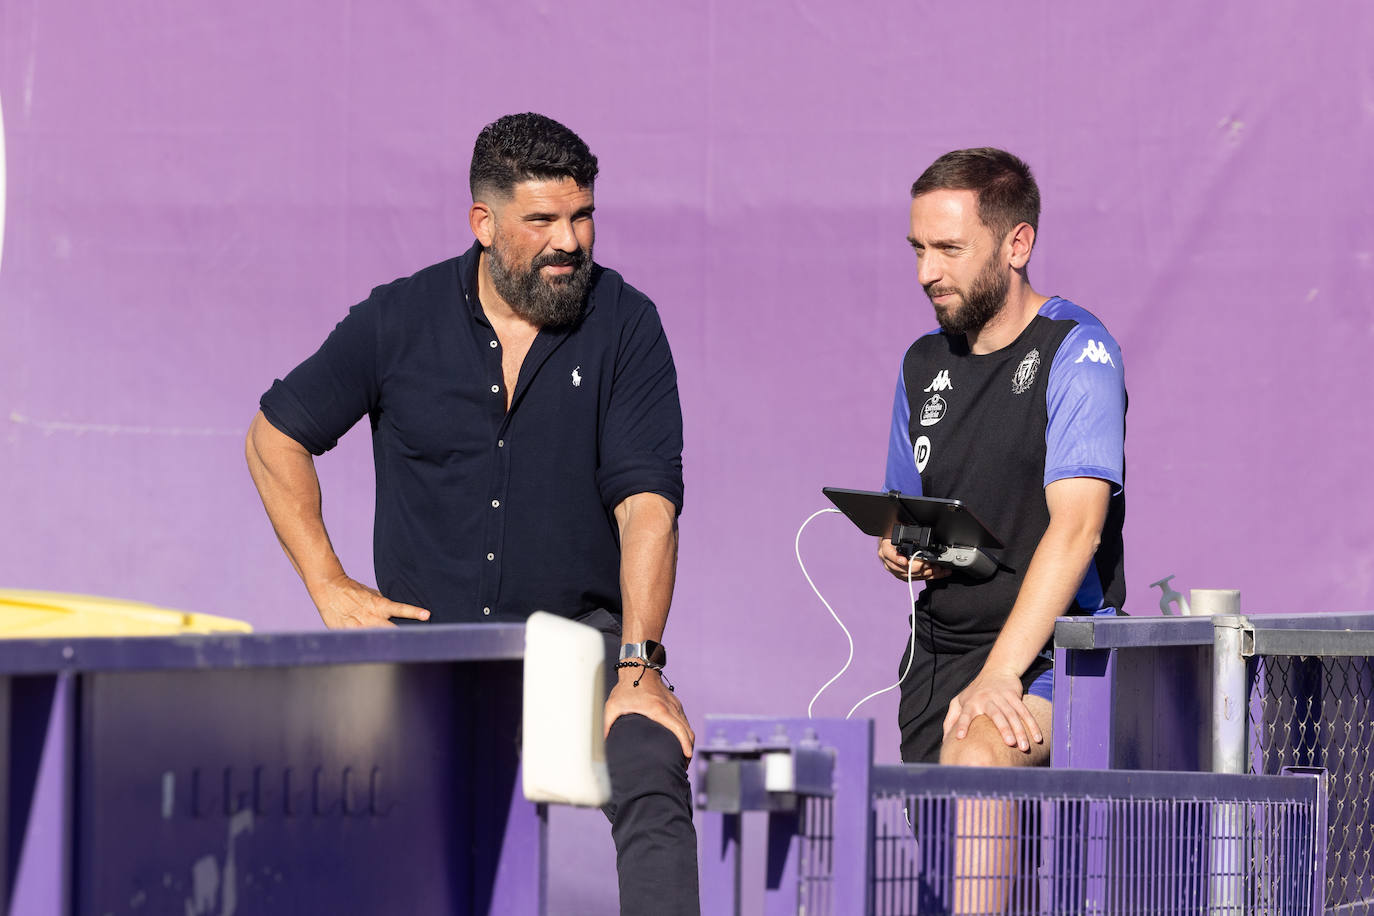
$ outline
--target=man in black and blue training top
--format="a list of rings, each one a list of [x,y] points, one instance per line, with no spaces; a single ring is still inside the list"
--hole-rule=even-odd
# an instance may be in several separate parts
[[[1036,239],[1040,202],[1038,188],[1025,162],[1001,150],[984,148],[948,152],[929,167],[912,187],[910,243],[916,253],[919,282],[933,304],[939,328],[917,339],[904,357],[894,403],[885,485],[891,491],[961,500],[1007,544],[992,578],[976,581],[946,567],[915,561],[910,572],[925,584],[914,609],[915,638],[904,655],[899,718],[903,761],[973,765],[1044,765],[1049,759],[1052,689],[1050,642],[1056,616],[1110,612],[1124,602],[1122,539],[1126,393],[1120,348],[1096,316],[1064,298],[1042,296],[1029,284],[1027,266]],[[884,538],[878,552],[886,570],[905,581],[909,562]]]
[[[660,664],[677,557],[677,517],[682,507],[682,424],[673,359],[654,304],[614,272],[593,263],[595,157],[575,132],[544,116],[522,113],[495,120],[477,137],[470,173],[472,247],[464,254],[378,288],[339,323],[318,351],[267,391],[248,434],[247,460],[272,524],[327,627],[383,626],[399,622],[520,622],[539,609],[598,627],[608,641],[607,759],[623,913],[697,913],[696,841],[686,767],[695,740],[680,703],[649,664]],[[374,534],[375,591],[347,576],[329,543],[313,461],[364,416],[370,422],[377,482]]]

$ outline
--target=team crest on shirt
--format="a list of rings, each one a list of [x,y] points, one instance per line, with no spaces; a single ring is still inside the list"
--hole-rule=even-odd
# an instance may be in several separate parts
[[[1012,390],[1014,394],[1020,394],[1030,389],[1036,380],[1041,360],[1038,348],[1028,352],[1018,365],[1012,380]]]
[[[933,426],[943,418],[947,409],[947,402],[938,394],[934,394],[922,405],[919,422],[922,427]]]

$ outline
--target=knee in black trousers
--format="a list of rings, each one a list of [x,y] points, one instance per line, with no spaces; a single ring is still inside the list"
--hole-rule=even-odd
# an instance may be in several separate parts
[[[612,801],[604,810],[612,822],[612,834],[617,851],[621,914],[699,914],[699,902],[695,830],[692,823],[691,793],[686,764],[676,735],[643,715],[631,714],[616,719],[606,740],[606,757],[612,785]]]

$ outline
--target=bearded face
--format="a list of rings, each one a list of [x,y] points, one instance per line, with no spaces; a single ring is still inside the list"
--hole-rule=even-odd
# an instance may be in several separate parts
[[[521,264],[521,254],[498,233],[487,250],[490,277],[497,292],[516,314],[538,327],[558,328],[571,325],[582,315],[590,285],[593,262],[591,245],[569,251],[545,252]],[[545,272],[544,267],[572,267],[571,272]]]
[[[951,284],[947,279],[924,287],[936,313],[937,320],[942,330],[951,334],[968,334],[978,332],[1001,311],[1005,305],[1010,285],[1010,278],[1005,270],[1000,270],[995,258],[990,256],[966,290]],[[953,302],[936,302],[937,297],[953,297]]]
[[[584,310],[593,272],[594,219],[593,188],[580,186],[571,178],[525,180],[514,185],[507,194],[488,190],[473,206],[474,230],[485,247],[483,262],[494,290],[517,316],[540,328],[564,328],[578,321]]]
[[[1002,313],[1013,286],[1012,232],[995,231],[981,220],[978,194],[973,190],[942,188],[921,193],[911,199],[911,228],[907,239],[916,254],[918,281],[930,299],[942,330],[949,334],[977,337]]]

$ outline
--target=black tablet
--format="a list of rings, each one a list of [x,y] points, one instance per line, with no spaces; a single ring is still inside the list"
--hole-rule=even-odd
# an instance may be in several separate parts
[[[866,534],[881,537],[891,537],[894,525],[918,526],[931,529],[930,542],[945,546],[1000,549],[1005,545],[959,500],[907,495],[896,492],[880,492],[824,487],[823,494]]]

